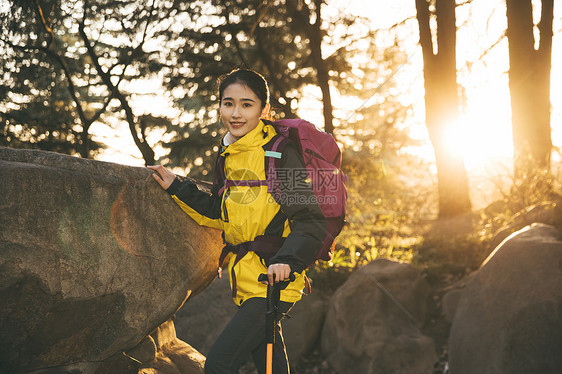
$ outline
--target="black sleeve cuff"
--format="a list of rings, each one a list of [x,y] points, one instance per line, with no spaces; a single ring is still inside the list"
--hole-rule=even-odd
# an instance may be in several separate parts
[[[168,194],[173,195],[177,195],[177,193],[181,185],[182,184],[180,180],[176,177],[170,186],[165,190]]]

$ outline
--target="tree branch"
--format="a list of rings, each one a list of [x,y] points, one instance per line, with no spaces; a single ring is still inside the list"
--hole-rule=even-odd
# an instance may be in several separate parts
[[[242,52],[242,50],[241,46],[237,37],[238,31],[237,33],[230,21],[230,15],[231,13],[228,1],[223,1],[224,8],[223,8],[225,12],[224,16],[229,29],[230,35],[232,36],[236,49],[237,54],[239,57],[241,61],[243,66],[247,67],[249,66]]]
[[[456,7],[459,7],[467,5],[472,3],[475,0],[465,0],[464,2],[456,4]]]
[[[85,21],[87,16],[88,0],[84,0],[84,12],[82,20],[79,23],[79,33],[87,49],[89,55],[102,80],[111,93],[111,95],[118,99],[125,113],[131,134],[135,144],[141,152],[146,163],[148,165],[154,164],[154,152],[145,140],[141,140],[138,135],[136,127],[136,120],[133,112],[127,101],[126,97],[119,91],[118,87],[111,82],[111,75],[103,70],[93,46],[88,37],[85,31]],[[125,71],[126,67],[122,70]]]
[[[267,80],[275,87],[276,87],[281,97],[285,100],[285,104],[281,104],[278,99],[277,102],[282,108],[283,112],[287,115],[293,115],[290,105],[290,99],[286,95],[287,92],[281,80],[277,78],[276,73],[277,69],[272,66],[272,60],[270,55],[263,46],[263,41],[262,37],[261,28],[259,27],[255,30],[255,34],[256,45],[261,57],[261,60],[267,69],[268,71],[267,76]]]
[[[476,61],[480,61],[498,45],[503,41],[506,36],[506,32],[504,31],[494,43],[489,47],[476,59],[472,61],[467,61],[465,64],[466,70],[470,70],[472,66]]]
[[[416,16],[410,16],[412,17],[408,17],[397,23],[396,23],[388,28],[389,32],[390,31],[405,24],[407,22],[411,20],[416,19]]]
[[[251,28],[249,33],[250,37],[253,37],[256,30],[258,28],[261,21],[264,18],[268,11],[271,6],[271,2],[262,2],[258,7],[257,13],[258,15],[255,22],[254,23]]]
[[[88,133],[91,123],[87,118],[77,94],[76,88],[72,78],[72,73],[64,57],[60,55],[56,49],[56,41],[54,33],[51,27],[48,25],[39,1],[35,0],[36,7],[40,17],[41,22],[46,32],[50,35],[50,39],[45,48],[38,48],[44,51],[49,56],[57,62],[62,68],[65,75],[68,86],[69,93],[75,104],[78,115],[82,124],[82,135],[80,138],[82,142],[82,147],[80,152],[82,157],[86,158],[90,157],[88,144],[89,142]]]

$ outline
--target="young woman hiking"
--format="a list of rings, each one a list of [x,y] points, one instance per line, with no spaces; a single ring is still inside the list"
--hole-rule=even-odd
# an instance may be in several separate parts
[[[296,279],[280,292],[279,314],[276,325],[276,336],[274,348],[273,373],[289,373],[289,367],[279,319],[301,298],[305,283],[305,269],[312,263],[326,233],[324,216],[316,201],[306,174],[302,159],[292,144],[285,146],[280,156],[278,175],[285,175],[275,194],[269,193],[267,186],[225,185],[224,180],[266,180],[264,146],[278,134],[267,119],[269,108],[269,91],[265,78],[252,70],[238,69],[219,78],[219,98],[221,119],[227,131],[221,142],[218,164],[222,170],[215,171],[216,178],[210,195],[198,190],[195,184],[188,181],[182,182],[170,171],[160,166],[153,166],[155,180],[167,191],[181,208],[200,224],[222,229],[229,257],[228,266],[233,300],[240,307],[209,352],[205,366],[205,373],[237,373],[239,368],[251,355],[260,374],[265,372],[266,348],[265,337],[266,285],[257,281],[260,274],[267,273],[270,285],[287,280],[293,272]],[[274,248],[273,256],[263,253]]]

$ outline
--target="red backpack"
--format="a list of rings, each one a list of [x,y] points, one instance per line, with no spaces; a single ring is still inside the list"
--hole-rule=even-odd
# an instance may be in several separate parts
[[[224,174],[224,157],[218,157],[215,167],[215,184],[223,184],[218,196],[227,188],[234,186],[260,186],[267,185],[269,193],[273,195],[278,194],[282,182],[278,175],[278,171],[282,153],[288,142],[292,142],[303,159],[307,174],[317,201],[326,219],[327,230],[322,245],[316,253],[315,260],[330,260],[332,256],[334,240],[341,231],[345,222],[347,191],[345,185],[346,177],[341,170],[341,152],[333,136],[316,128],[313,124],[301,119],[284,119],[275,122],[263,121],[273,126],[278,134],[274,137],[264,146],[265,156],[266,180],[229,180]],[[284,238],[280,238],[262,235],[255,238],[254,241],[235,245],[226,244],[220,257],[219,264],[219,274],[226,255],[230,252],[238,253],[237,262],[249,251],[253,251],[265,260],[273,256],[282,245]],[[233,296],[236,296],[236,287],[235,274],[232,273],[233,281]]]
[[[279,156],[288,140],[292,141],[302,158],[317,201],[325,217],[327,226],[327,232],[322,245],[316,255],[315,259],[330,261],[332,254],[334,240],[341,231],[345,222],[347,192],[345,186],[346,176],[341,170],[341,151],[332,135],[319,130],[311,123],[301,119],[285,119],[271,123],[279,135],[270,142],[272,149],[266,149],[266,161],[268,186],[269,192],[275,193],[280,184],[277,174],[278,164],[280,160]]]

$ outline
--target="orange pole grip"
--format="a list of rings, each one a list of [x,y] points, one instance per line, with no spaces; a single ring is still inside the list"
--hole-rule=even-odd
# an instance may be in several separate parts
[[[268,343],[267,345],[266,360],[266,374],[272,374],[273,360],[273,344]]]

